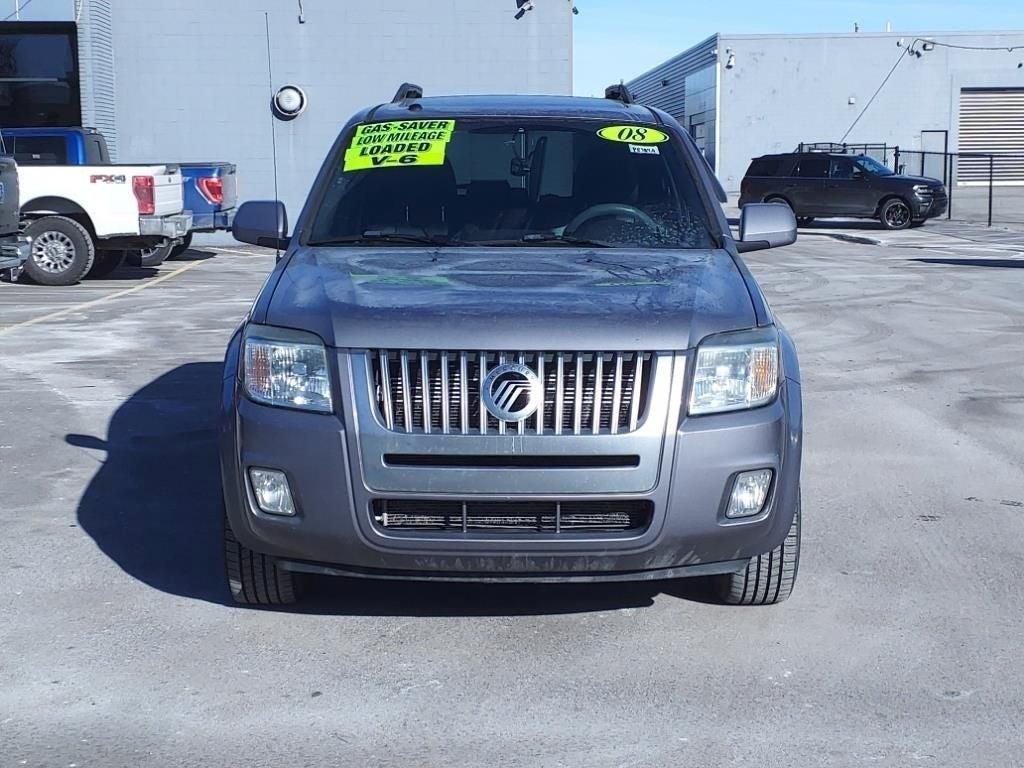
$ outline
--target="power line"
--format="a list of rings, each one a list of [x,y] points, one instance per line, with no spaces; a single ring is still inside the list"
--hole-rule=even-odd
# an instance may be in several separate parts
[[[916,38],[910,47],[919,42],[933,46],[965,50],[992,51],[1005,51],[1011,53],[1017,50],[1024,50],[1024,45],[1006,46],[975,46],[949,43],[932,40],[928,40],[920,38]]]
[[[1024,45],[1004,46],[976,46],[951,43],[921,38],[915,38],[911,43],[900,55],[877,89],[840,140],[840,143],[844,142],[893,75],[904,59],[909,55],[922,55],[915,48],[919,42],[922,46],[941,47],[962,50],[998,52],[1003,51],[1011,53],[1017,50],[1024,50]]]
[[[21,11],[31,4],[34,0],[26,0],[22,5],[18,6],[17,4],[19,0],[16,0],[16,10],[4,18],[3,21],[8,21],[13,17],[19,15]]]
[[[904,59],[911,53],[912,46],[902,52],[890,70],[872,96],[842,137],[840,143],[845,142],[846,139],[888,82]]]

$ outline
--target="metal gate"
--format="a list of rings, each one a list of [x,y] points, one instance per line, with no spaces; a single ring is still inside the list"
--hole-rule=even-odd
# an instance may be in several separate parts
[[[1024,184],[1024,88],[992,88],[988,89],[962,89],[960,96],[959,139],[958,182],[963,183],[990,183],[990,162],[988,157],[970,157],[970,153],[978,153],[1013,156],[999,159],[994,172],[993,182],[997,184]]]

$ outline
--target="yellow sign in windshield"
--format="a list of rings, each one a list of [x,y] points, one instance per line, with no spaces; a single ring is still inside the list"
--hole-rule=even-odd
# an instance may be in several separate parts
[[[359,125],[356,129],[351,144],[345,153],[343,171],[351,171],[378,168],[444,164],[446,147],[452,137],[455,126],[455,120],[412,120]]]
[[[654,144],[666,142],[670,139],[666,133],[649,127],[635,126],[609,126],[598,131],[598,135],[606,140],[634,144]]]

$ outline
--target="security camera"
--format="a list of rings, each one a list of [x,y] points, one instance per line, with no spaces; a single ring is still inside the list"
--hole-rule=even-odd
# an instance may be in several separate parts
[[[532,0],[516,0],[517,12],[514,17],[517,20],[523,18],[527,12],[532,11],[534,7]]]

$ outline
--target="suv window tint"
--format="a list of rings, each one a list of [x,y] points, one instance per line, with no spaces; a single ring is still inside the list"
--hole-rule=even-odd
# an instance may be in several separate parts
[[[17,163],[21,165],[62,165],[67,163],[66,141],[60,137],[19,136],[10,138],[11,151]]]
[[[835,179],[846,180],[853,179],[855,175],[862,175],[856,167],[852,159],[846,158],[834,158],[831,163],[830,178]]]
[[[828,177],[830,164],[830,158],[826,155],[817,156],[815,155],[808,155],[800,158],[795,175],[802,178],[824,178]]]
[[[781,156],[768,156],[757,158],[752,161],[746,174],[747,176],[768,177],[775,176],[779,171],[781,160]]]
[[[625,248],[709,248],[714,246],[706,210],[699,193],[700,179],[691,174],[674,141],[638,145],[600,137],[597,132],[607,125],[590,121],[534,122],[512,118],[457,119],[440,162],[390,167],[349,167],[340,156],[329,177],[309,234],[310,245],[362,237],[366,232],[424,237],[455,245],[525,245],[564,236]],[[342,139],[342,152],[352,145],[351,133]]]

